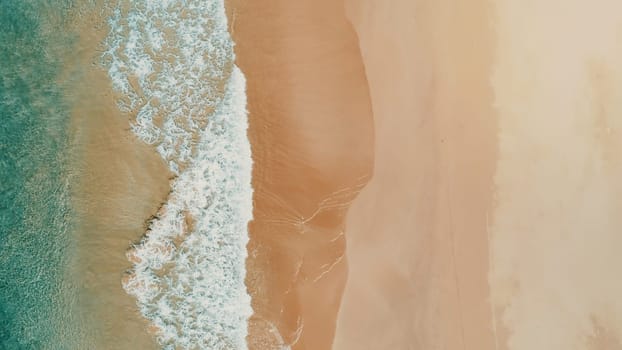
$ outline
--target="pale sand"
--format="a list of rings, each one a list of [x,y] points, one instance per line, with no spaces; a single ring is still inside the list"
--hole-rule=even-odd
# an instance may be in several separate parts
[[[81,282],[79,296],[79,312],[84,320],[83,326],[89,330],[88,339],[90,349],[156,349],[155,337],[147,332],[147,322],[140,316],[135,300],[124,291],[121,284],[124,273],[131,265],[125,254],[131,243],[137,241],[145,233],[145,221],[155,213],[168,194],[170,172],[155,150],[136,138],[130,130],[128,117],[121,115],[114,101],[110,79],[98,63],[100,52],[97,47],[108,29],[105,24],[106,12],[102,18],[99,11],[84,11],[75,18],[76,31],[80,34],[78,51],[73,53],[74,62],[69,62],[68,68],[79,71],[80,82],[75,82],[76,91],[67,91],[74,98],[72,132],[76,149],[83,152],[75,155],[74,169],[79,180],[74,195],[76,208],[80,221],[76,230],[76,250],[78,254],[74,261],[72,274]],[[88,5],[83,5],[82,9],[88,9]],[[100,4],[93,9],[102,8]]]
[[[344,217],[350,202],[370,178],[372,165],[372,121],[368,90],[356,37],[345,16],[342,3],[334,0],[284,0],[254,1],[232,0],[227,3],[238,63],[247,78],[248,103],[250,127],[249,133],[253,154],[254,219],[249,226],[250,236],[247,282],[255,314],[250,321],[249,347],[258,350],[280,349],[278,337],[295,349],[330,349],[346,271],[344,252]]]
[[[347,255],[350,271],[343,298],[334,345],[334,350],[418,349],[466,349],[479,350],[494,349],[493,323],[488,291],[488,256],[487,219],[492,203],[493,178],[496,156],[496,120],[492,108],[492,94],[489,81],[494,38],[489,27],[490,8],[487,1],[406,1],[350,0],[346,7],[358,34],[371,93],[376,137],[374,178],[353,204],[347,219]]]
[[[475,349],[541,350],[562,349],[609,350],[622,349],[622,280],[619,276],[622,217],[622,117],[622,44],[622,6],[614,1],[549,3],[514,0],[492,1],[488,11],[485,2],[471,2],[462,6],[456,1],[385,2],[377,0],[352,0],[348,9],[359,35],[372,97],[376,130],[376,166],[374,179],[355,202],[348,216],[348,252],[350,272],[340,313],[334,349]],[[487,241],[486,216],[489,220],[490,250]],[[487,27],[486,10],[495,26]],[[487,302],[490,293],[495,312]]]
[[[491,292],[499,312],[498,323],[509,331],[509,337],[498,349],[521,350],[577,349],[594,350],[622,350],[622,281],[620,277],[622,236],[622,114],[622,41],[622,4],[618,1],[567,1],[560,7],[550,2],[527,2],[515,0],[498,0],[496,4],[496,30],[499,38],[495,55],[494,84],[499,121],[499,167],[495,178],[498,196],[493,229],[493,265],[491,271]]]

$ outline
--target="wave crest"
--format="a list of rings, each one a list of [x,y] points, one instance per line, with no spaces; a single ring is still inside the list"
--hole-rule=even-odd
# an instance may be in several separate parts
[[[151,223],[142,241],[131,248],[127,254],[134,266],[123,282],[125,290],[136,297],[141,313],[150,320],[160,343],[167,349],[246,349],[247,320],[252,311],[244,282],[248,222],[252,219],[251,154],[247,134],[245,80],[241,71],[234,66],[233,43],[228,35],[223,1],[142,1],[120,4],[109,21],[111,29],[105,43],[107,48],[102,58],[119,98],[118,103],[121,110],[134,116],[131,129],[142,141],[154,145],[176,176],[168,199]]]

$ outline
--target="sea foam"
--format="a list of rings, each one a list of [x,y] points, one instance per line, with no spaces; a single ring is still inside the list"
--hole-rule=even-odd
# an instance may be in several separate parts
[[[120,2],[109,19],[110,31],[104,43],[106,48],[102,59],[117,94],[119,109],[132,116],[131,129],[141,140],[154,146],[176,176],[169,197],[150,224],[144,238],[129,250],[128,258],[135,264],[123,283],[127,292],[135,296],[141,312],[151,323],[159,341],[165,349],[246,349],[247,321],[252,311],[244,282],[248,222],[252,217],[251,156],[247,133],[245,81],[243,74],[234,64],[233,43],[228,32],[223,0],[139,0]]]

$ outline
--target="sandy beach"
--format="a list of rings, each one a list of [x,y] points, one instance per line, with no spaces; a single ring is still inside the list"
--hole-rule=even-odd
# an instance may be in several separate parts
[[[576,349],[599,350],[622,349],[622,305],[619,296],[622,291],[622,281],[618,278],[621,261],[619,252],[622,202],[620,180],[622,173],[622,145],[620,137],[622,130],[622,76],[619,65],[622,54],[619,37],[622,30],[622,8],[617,1],[600,1],[594,4],[580,1],[570,1],[553,21],[546,13],[557,12],[558,8],[546,3],[528,5],[513,1],[498,1],[495,9],[497,40],[493,80],[499,123],[499,159],[495,179],[497,202],[492,229],[491,295],[499,315],[498,323],[510,332],[500,349]]]
[[[492,203],[493,177],[496,158],[496,124],[489,81],[493,46],[489,2],[426,1],[387,3],[376,1],[348,1],[346,7],[359,37],[372,98],[376,136],[374,177],[355,202],[348,215],[346,236],[348,245],[347,254],[350,270],[339,317],[334,349],[494,349],[491,308],[488,303],[488,252],[487,219]]]
[[[617,215],[620,165],[620,143],[614,138],[619,129],[619,71],[612,62],[621,55],[612,33],[619,32],[621,22],[613,3],[605,2],[597,11],[577,2],[552,23],[536,13],[555,12],[545,5],[529,5],[514,1],[463,3],[451,1],[384,2],[346,1],[346,15],[356,30],[373,107],[374,149],[374,177],[352,204],[345,223],[346,251],[349,272],[337,321],[333,349],[586,349],[595,350],[620,348],[619,304],[613,296],[620,287],[607,266],[618,261],[609,247],[616,246]],[[312,19],[314,11],[327,4],[314,3],[301,18],[288,14],[290,6],[282,5],[277,11],[254,9],[254,19],[245,18],[242,5],[233,27],[241,65],[248,75],[251,121],[263,127],[261,134],[251,133],[256,152],[257,213],[263,213],[262,192],[266,186],[265,163],[271,156],[262,140],[277,134],[274,123],[296,122],[283,132],[314,133],[299,119],[309,107],[287,93],[275,93],[283,80],[296,81],[292,64],[299,64],[298,44],[320,49],[319,37],[293,35],[304,26],[294,19]],[[254,300],[257,317],[263,318],[284,302],[276,300],[283,287]],[[266,268],[256,259],[249,262],[249,271],[266,271],[292,281],[282,269],[296,263],[276,260]],[[267,218],[301,210],[276,190],[280,199]],[[274,234],[273,248],[289,251],[287,230],[276,227],[265,230]],[[329,349],[329,340],[319,343],[297,343],[298,348]],[[344,271],[333,280],[332,298],[338,299]],[[302,339],[310,331],[303,311],[290,318],[291,330],[296,317],[303,317]],[[583,17],[601,23],[587,31],[576,23]],[[332,335],[332,314],[325,314],[324,340]],[[340,117],[360,125],[370,118],[351,115]],[[253,46],[242,28],[253,22]],[[250,286],[268,278],[250,274]],[[313,84],[306,82],[295,89],[312,92]],[[255,222],[253,238],[259,244],[260,225]],[[276,323],[287,344],[287,326]],[[298,298],[301,308],[313,299]],[[292,22],[274,20],[290,15]],[[314,136],[325,146],[325,135]],[[333,4],[333,17],[341,4]],[[314,64],[303,67],[312,72]],[[538,319],[539,329],[531,326]]]
[[[616,136],[620,131],[620,70],[616,68],[622,52],[617,38],[622,29],[619,5],[612,1],[600,1],[597,6],[578,1],[567,4],[562,12],[552,4],[507,1],[469,3],[421,1],[413,2],[348,1],[347,8],[359,36],[372,99],[376,137],[374,178],[354,202],[347,219],[347,255],[350,271],[338,320],[334,349],[581,349],[592,350],[621,349],[621,316],[619,279],[614,276],[620,258],[614,252],[619,243],[620,178],[622,145]]]
[[[247,78],[248,109],[253,157],[254,219],[250,225],[249,258],[247,264],[247,285],[252,298],[254,315],[250,322],[248,341],[250,350],[280,349],[283,343],[295,349],[330,349],[335,326],[335,321],[346,276],[344,226],[345,213],[350,203],[371,176],[373,144],[371,106],[357,39],[340,3],[327,0],[294,2],[279,0],[257,3],[233,0],[227,3],[233,38],[236,43],[237,62]]]
[[[324,280],[325,284],[310,290],[316,297],[280,298],[301,284],[297,263],[305,267],[311,257],[305,252],[318,243],[294,237],[308,227],[290,227],[323,199],[319,193],[284,187],[290,178],[306,189],[308,172],[358,148],[335,143],[326,130],[335,122],[347,123],[348,130],[337,129],[340,138],[350,137],[364,147],[360,155],[364,172],[346,169],[357,165],[355,154],[333,171],[335,175],[362,174],[367,181],[372,160],[371,116],[368,111],[330,110],[336,101],[344,101],[343,90],[326,91],[327,87],[348,82],[347,90],[361,89],[359,97],[350,97],[361,109],[366,97],[367,82],[361,68],[358,80],[351,70],[347,76],[335,74],[363,59],[373,106],[375,137],[375,175],[351,208],[346,225],[337,220],[331,234],[345,232],[349,275],[338,323],[334,349],[425,348],[493,348],[492,315],[488,299],[488,260],[487,215],[491,207],[495,157],[496,122],[491,111],[492,102],[489,83],[492,49],[487,2],[477,6],[453,4],[381,4],[370,2],[296,4],[262,7],[231,2],[230,10],[239,63],[247,76],[251,131],[256,170],[254,176],[256,220],[252,224],[248,283],[253,297],[256,316],[251,326],[269,320],[289,344],[298,337],[294,349],[330,349],[335,317],[346,271],[342,260]],[[304,139],[318,140],[309,150],[325,156],[312,163],[297,165],[296,147],[304,146]],[[326,45],[344,45],[351,39],[351,55],[341,58]],[[305,307],[321,312],[321,329],[315,321],[316,316],[304,312]],[[302,309],[286,318],[288,301]],[[329,75],[324,59],[335,62]],[[279,278],[280,288],[266,280]],[[354,37],[348,22],[352,21],[358,37]],[[323,86],[322,96],[317,90],[316,81]],[[258,332],[248,335],[252,345]],[[465,40],[477,36],[477,45]],[[340,37],[338,22],[346,35]],[[341,245],[334,256],[344,253]],[[360,39],[362,57],[356,47]],[[264,258],[265,251],[275,251]]]

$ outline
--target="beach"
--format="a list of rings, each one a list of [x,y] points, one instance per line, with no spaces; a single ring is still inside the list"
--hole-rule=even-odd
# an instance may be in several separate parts
[[[509,332],[499,349],[576,349],[599,350],[622,348],[622,305],[618,297],[622,286],[616,275],[621,262],[616,248],[620,243],[620,227],[622,152],[621,96],[622,78],[618,63],[622,57],[619,34],[622,30],[621,4],[613,1],[599,1],[597,5],[578,1],[568,3],[551,24],[547,13],[558,12],[552,4],[524,5],[511,1],[499,1],[495,8],[497,43],[492,81],[499,119],[499,155],[495,181],[497,204],[491,228],[492,242],[490,281],[491,296],[498,314],[498,324]],[[524,31],[527,22],[530,29]]]
[[[352,206],[347,219],[347,255],[350,269],[339,316],[334,349],[494,349],[491,309],[488,302],[488,244],[487,221],[493,202],[493,178],[496,161],[496,123],[489,80],[494,43],[490,25],[490,6],[488,1],[464,3],[451,1],[436,2],[432,1],[385,3],[377,1],[348,1],[345,6],[358,34],[371,92],[376,136],[374,177]]]
[[[553,20],[546,14],[557,13],[550,5],[509,1],[463,3],[452,1],[381,2],[360,0],[342,3],[283,4],[261,7],[234,1],[227,3],[240,66],[248,76],[250,135],[254,153],[255,221],[251,223],[247,285],[253,299],[254,314],[248,339],[253,348],[271,348],[281,341],[295,349],[572,349],[620,349],[620,311],[614,294],[621,288],[612,274],[618,260],[611,247],[617,246],[619,200],[620,144],[615,138],[619,130],[619,71],[614,64],[621,53],[615,39],[622,22],[614,2],[602,1],[597,8],[575,1]],[[292,233],[309,231],[298,221],[312,211],[318,192],[306,193],[306,178],[298,172],[306,164],[292,156],[305,139],[316,141],[313,149],[337,157],[342,151],[321,128],[319,114],[299,120],[323,101],[313,99],[318,72],[329,71],[315,53],[341,36],[336,23],[345,23],[357,35],[353,45],[359,47],[349,59],[365,67],[360,83],[368,85],[373,124],[365,130],[356,130],[370,121],[370,114],[352,113],[339,117],[351,125],[348,135],[366,146],[367,174],[345,215],[329,232],[339,231],[346,241],[326,264],[345,253],[313,292],[318,300],[299,296],[287,299],[298,284],[301,262],[314,241],[294,239]],[[323,324],[319,327],[304,307],[322,311]],[[331,15],[322,20],[313,17],[328,8]],[[303,182],[302,189],[288,184],[289,178]],[[599,23],[588,30],[578,23]],[[323,28],[309,27],[306,21],[313,21]],[[298,69],[316,73],[306,78]],[[320,329],[322,336],[305,339]],[[342,163],[341,175],[350,173]],[[296,199],[304,196],[306,208]],[[326,56],[336,51],[322,49]],[[323,33],[332,30],[329,40]]]
[[[570,1],[560,4],[519,0],[395,0],[291,0],[83,1],[61,1],[56,7],[43,0],[6,1],[0,16],[3,64],[0,68],[0,157],[0,349],[32,349],[403,350],[622,350],[622,281],[619,276],[622,217],[622,44],[622,5],[612,0]]]
[[[462,348],[493,349],[492,314],[488,299],[488,256],[487,215],[491,207],[495,159],[496,123],[491,110],[492,100],[489,81],[493,43],[487,21],[488,5],[430,4],[381,4],[370,2],[285,4],[273,2],[276,9],[232,1],[229,10],[238,61],[248,78],[250,133],[254,156],[255,219],[250,226],[249,258],[247,279],[255,313],[248,338],[252,349],[259,333],[274,325],[285,343],[296,349]],[[345,153],[350,159],[334,172],[341,174],[363,174],[359,196],[351,197],[330,232],[346,242],[347,267],[343,258],[344,245],[333,254],[341,260],[313,291],[315,298],[302,297],[282,298],[311,277],[297,269],[299,259],[310,265],[308,251],[323,232],[294,225],[321,200],[321,194],[305,191],[309,170],[322,166]],[[344,102],[343,89],[366,91],[349,103],[370,106],[366,95],[369,88],[373,117],[369,110],[362,112],[339,109],[340,113],[332,113],[333,99]],[[324,157],[313,163],[300,164],[296,152],[306,139],[317,140],[310,151],[320,149]],[[337,50],[325,47],[339,40],[342,47],[346,45],[337,23],[346,29],[353,48],[347,63],[340,63]],[[323,127],[331,127],[337,117],[349,130],[336,129],[340,138],[348,137],[358,141],[359,147],[337,145]],[[317,316],[303,312],[305,307],[318,311],[323,324],[318,327]],[[363,63],[359,78],[354,81],[356,71],[344,69]],[[338,90],[325,90],[344,81],[351,83]],[[330,57],[339,74],[325,67]],[[470,37],[479,37],[476,46],[464,41]],[[316,91],[315,81],[322,83],[323,95]],[[300,242],[299,233],[315,236]],[[364,167],[353,173],[346,165]],[[294,180],[301,188],[283,186]],[[302,311],[289,311],[290,302]],[[464,11],[465,16],[452,15],[453,11]]]
[[[385,4],[378,1],[350,1],[346,5],[359,37],[372,98],[376,138],[374,178],[354,202],[347,219],[347,253],[349,270],[333,348],[337,350],[390,348],[407,349],[621,349],[620,303],[614,296],[621,286],[611,274],[619,259],[610,248],[618,245],[619,207],[620,144],[615,136],[620,132],[620,72],[615,63],[622,53],[616,38],[622,27],[617,3],[602,0],[596,7],[580,1],[569,3],[562,12],[552,4],[503,1],[469,3],[421,1]],[[406,124],[410,135],[401,136]],[[595,23],[587,28],[580,23]]]
[[[309,1],[295,2],[278,0],[256,3],[236,0],[227,2],[230,30],[236,45],[237,63],[246,76],[249,117],[249,134],[253,155],[254,220],[250,223],[246,283],[252,299],[253,315],[249,323],[248,345],[250,349],[279,349],[285,344],[294,349],[330,349],[340,298],[346,278],[344,220],[350,203],[371,177],[373,142],[371,110],[366,80],[356,36],[339,1]]]
[[[573,1],[553,20],[544,14],[557,12],[551,5],[511,1],[413,1],[383,2],[375,0],[299,1],[272,0],[259,4],[238,0],[226,1],[229,31],[235,44],[235,61],[245,78],[248,118],[248,137],[252,153],[253,220],[249,222],[245,282],[252,309],[246,340],[249,349],[487,349],[568,349],[607,350],[620,348],[621,307],[616,297],[622,289],[616,274],[619,218],[622,164],[620,160],[620,70],[616,68],[622,52],[615,39],[622,22],[614,2],[602,1],[599,8]],[[145,231],[145,221],[160,208],[170,190],[179,191],[171,174],[178,171],[130,132],[114,105],[114,95],[101,71],[88,76],[99,95],[82,97],[99,101],[75,113],[105,115],[115,122],[82,119],[80,138],[86,141],[84,196],[79,206],[88,219],[83,232],[106,232],[105,238],[84,240],[82,254],[88,282],[84,290],[112,307],[88,303],[107,334],[143,334],[134,340],[144,348],[156,346],[151,337],[164,335],[162,326],[149,327],[118,282],[129,263],[123,251]],[[224,75],[223,86],[235,86],[236,69],[224,64]],[[584,19],[595,25],[588,30],[579,25]],[[105,297],[98,290],[115,290]],[[208,135],[218,141],[218,133]]]

